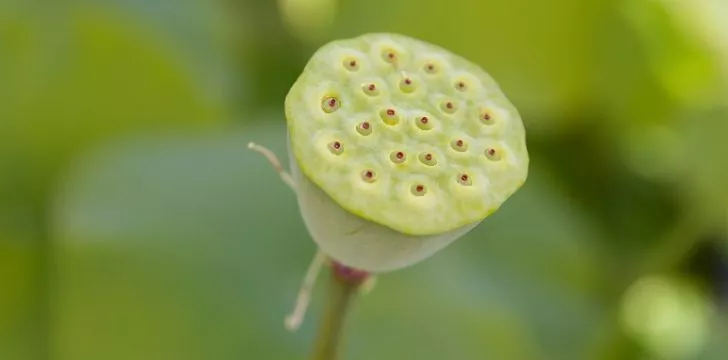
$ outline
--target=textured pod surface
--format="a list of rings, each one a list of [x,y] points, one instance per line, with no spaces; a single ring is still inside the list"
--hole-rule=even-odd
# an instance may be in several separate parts
[[[349,266],[372,272],[380,273],[392,271],[413,265],[431,256],[474,228],[478,223],[470,224],[447,232],[421,236],[405,234],[365,219],[345,210],[321,189],[302,174],[299,166],[294,161],[291,165],[291,174],[297,185],[298,200],[302,216],[308,231],[321,250],[333,258]]]
[[[476,65],[437,46],[397,34],[368,34],[355,38],[331,42],[316,52],[287,96],[285,105],[292,153],[303,174],[346,210],[363,218],[405,234],[430,235],[449,231],[480,221],[499,208],[526,180],[529,160],[525,140],[525,132],[519,113],[488,74]]]

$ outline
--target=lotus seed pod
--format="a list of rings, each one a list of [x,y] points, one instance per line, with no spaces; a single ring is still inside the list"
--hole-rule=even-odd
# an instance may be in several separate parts
[[[314,240],[326,254],[347,265],[374,272],[391,271],[411,265],[429,257],[472,229],[500,207],[526,181],[529,161],[522,118],[493,79],[477,65],[440,47],[399,34],[369,34],[354,38],[335,41],[325,45],[314,54],[287,96],[285,106],[288,128],[288,145],[292,176],[297,185],[298,201],[303,219]]]

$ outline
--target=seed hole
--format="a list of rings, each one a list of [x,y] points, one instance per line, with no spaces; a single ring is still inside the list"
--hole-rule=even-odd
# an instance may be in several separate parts
[[[328,113],[332,113],[339,109],[341,105],[339,100],[336,97],[328,96],[322,100],[321,107],[324,112]]]
[[[416,87],[413,80],[409,78],[405,78],[401,81],[399,86],[401,91],[405,93],[411,93],[415,91]]]
[[[406,153],[405,153],[401,151],[394,151],[390,153],[390,159],[393,163],[400,164],[405,162],[406,160]]]
[[[432,129],[433,125],[432,126],[432,121],[429,117],[425,116],[422,116],[417,118],[415,123],[417,127],[423,130],[428,130]]]
[[[437,162],[434,157],[431,153],[421,153],[418,157],[420,161],[424,164],[428,166],[433,166],[437,164]]]
[[[371,96],[376,96],[380,94],[379,88],[378,88],[376,84],[372,83],[368,84],[366,84],[362,86],[362,90],[366,95]]]
[[[356,129],[359,134],[366,136],[370,134],[371,134],[372,128],[371,130],[371,125],[369,122],[365,121],[358,124]]]
[[[359,68],[359,64],[357,60],[353,58],[347,58],[343,61],[343,65],[347,70],[352,71],[357,71]]]
[[[457,106],[455,102],[451,101],[447,100],[449,101],[443,101],[441,104],[441,110],[446,113],[448,114],[452,114],[456,112],[457,110]]]
[[[487,148],[485,151],[485,156],[489,159],[495,161],[500,160],[502,156],[501,152],[496,150],[495,148]]]
[[[464,92],[468,90],[468,86],[467,85],[464,81],[460,80],[455,82],[455,89],[457,89],[459,91]]]
[[[394,125],[398,124],[399,120],[399,116],[395,110],[391,108],[383,110],[380,112],[380,116],[386,125]]]
[[[411,187],[411,193],[416,196],[423,196],[425,195],[427,190],[425,186],[421,184],[416,184]]]
[[[482,122],[487,125],[491,125],[494,124],[494,116],[492,112],[487,110],[482,112],[481,113],[480,118],[481,122]]]
[[[363,181],[371,183],[372,182],[376,181],[376,174],[374,171],[370,170],[366,170],[361,173],[361,177]]]
[[[431,63],[427,63],[424,67],[424,71],[428,74],[436,74],[438,71],[437,67],[435,64]]]
[[[382,52],[382,56],[383,60],[389,63],[394,64],[397,62],[399,57],[397,52],[395,50],[391,49],[387,49]]]
[[[331,153],[338,155],[342,153],[344,149],[344,148],[343,144],[339,141],[338,140],[332,142],[328,144],[328,147]]]
[[[451,142],[451,146],[455,151],[462,152],[467,151],[468,147],[468,145],[464,140],[460,139],[456,139]]]
[[[458,182],[462,185],[468,186],[472,185],[472,181],[471,177],[467,174],[460,174],[458,178]]]

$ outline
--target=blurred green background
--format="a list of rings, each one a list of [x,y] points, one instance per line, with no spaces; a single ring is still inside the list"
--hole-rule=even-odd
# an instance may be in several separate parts
[[[425,262],[381,277],[375,291],[359,299],[350,319],[344,359],[494,360],[726,359],[728,351],[728,27],[726,0],[359,0],[141,0],[53,1],[5,0],[0,3],[0,360],[304,359],[310,347],[324,298],[324,281],[317,289],[308,320],[298,334],[287,333],[282,325],[315,248],[300,218],[294,196],[260,156],[245,149],[252,140],[285,155],[284,96],[312,53],[326,41],[376,31],[399,32],[441,45],[472,60],[492,74],[523,114],[533,164],[525,187],[473,232]]]

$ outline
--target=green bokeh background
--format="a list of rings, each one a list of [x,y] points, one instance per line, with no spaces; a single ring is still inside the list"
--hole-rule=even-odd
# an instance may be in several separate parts
[[[344,359],[496,360],[724,359],[728,350],[728,315],[725,310],[727,275],[705,258],[728,259],[728,24],[728,4],[721,0],[477,0],[280,0],[120,0],[47,2],[8,0],[0,2],[0,360],[306,359],[322,309],[326,282],[318,285],[307,321],[299,333],[288,333],[282,325],[315,247],[302,224],[294,197],[261,156],[246,150],[249,140],[266,145],[285,159],[283,99],[313,51],[327,41],[377,31],[399,32],[441,45],[476,62],[493,75],[524,116],[532,162],[528,183],[479,228],[427,261],[381,277],[374,291],[358,299],[349,322]],[[639,302],[626,301],[625,293],[645,278],[660,279],[675,291],[642,290]],[[642,320],[625,319],[625,309],[637,307]]]

